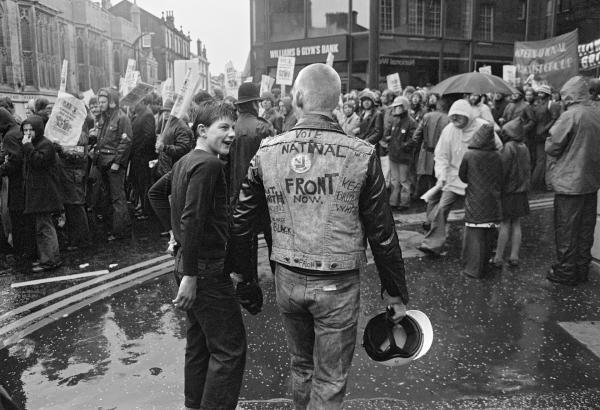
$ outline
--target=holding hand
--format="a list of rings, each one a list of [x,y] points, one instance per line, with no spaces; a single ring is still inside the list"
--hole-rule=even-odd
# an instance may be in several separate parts
[[[118,172],[120,168],[120,164],[116,163],[113,163],[111,166],[110,170],[113,172]]]
[[[236,287],[236,296],[238,299],[240,304],[250,313],[254,315],[260,312],[262,308],[263,302],[263,294],[261,289],[257,282],[239,282]]]

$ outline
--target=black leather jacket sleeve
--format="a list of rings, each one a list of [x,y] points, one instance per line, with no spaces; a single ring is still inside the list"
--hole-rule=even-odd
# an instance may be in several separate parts
[[[262,220],[262,216],[268,213],[265,192],[259,167],[260,156],[255,155],[250,164],[246,178],[243,180],[239,194],[237,203],[233,213],[232,221],[230,229],[230,239],[227,248],[227,253],[225,263],[225,273],[235,272],[243,276],[244,281],[258,281],[256,274],[256,269],[250,265],[250,261],[256,260],[252,257],[253,241],[254,232],[258,230]]]
[[[388,203],[385,182],[379,159],[376,153],[373,153],[369,162],[365,183],[359,198],[359,211],[361,220],[374,257],[375,263],[381,282],[382,288],[381,292],[386,291],[390,296],[395,297],[399,296],[406,305],[409,300],[405,277],[405,267],[392,213]]]

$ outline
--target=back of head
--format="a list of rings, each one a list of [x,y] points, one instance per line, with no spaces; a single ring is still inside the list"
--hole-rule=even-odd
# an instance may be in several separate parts
[[[39,97],[35,99],[34,108],[34,112],[38,113],[44,110],[50,103],[50,102],[47,98],[43,97]]]
[[[206,91],[201,90],[197,93],[194,96],[192,101],[196,104],[198,105],[206,101],[212,100],[214,98]]]
[[[567,105],[575,103],[579,103],[584,102],[589,100],[590,96],[589,91],[590,87],[588,81],[582,76],[577,76],[570,78],[563,86],[560,92],[562,99]]]
[[[522,121],[519,116],[503,125],[502,130],[503,139],[507,141],[510,140],[520,142],[524,141],[525,134]]]
[[[488,123],[482,125],[476,132],[470,144],[469,143],[469,148],[474,148],[484,150],[496,150],[494,134],[494,127]]]
[[[0,107],[0,133],[4,134],[10,127],[16,124],[16,122],[13,117],[11,113],[5,108],[4,107]]]
[[[325,64],[319,63],[308,65],[300,71],[295,81],[292,93],[294,104],[304,113],[330,113],[337,107],[341,91],[341,81],[339,76],[333,68]]]
[[[3,96],[1,97],[0,98],[0,107],[7,109],[10,113],[14,113],[14,105],[11,98],[7,96]]]

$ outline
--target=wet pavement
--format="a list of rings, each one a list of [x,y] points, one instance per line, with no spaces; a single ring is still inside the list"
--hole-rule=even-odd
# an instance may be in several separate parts
[[[544,278],[553,257],[552,211],[547,209],[535,213],[524,220],[524,235],[520,266],[481,280],[465,279],[460,274],[461,223],[451,224],[448,254],[445,258],[430,259],[411,249],[422,233],[418,225],[404,226],[401,235],[406,257],[407,278],[411,295],[410,308],[422,310],[430,316],[435,334],[434,344],[427,355],[407,367],[388,368],[371,361],[359,344],[367,319],[385,307],[379,297],[379,284],[373,264],[363,274],[358,340],[348,386],[346,409],[515,408],[600,408],[600,358],[564,329],[581,326],[594,330],[600,317],[600,275],[594,270],[588,284],[573,288],[552,284]],[[171,305],[175,283],[168,274],[103,298],[48,324],[0,350],[0,381],[18,403],[29,409],[182,409],[182,391],[185,317]],[[288,356],[282,327],[275,303],[273,282],[263,263],[264,310],[256,316],[244,315],[249,341],[247,368],[240,400],[244,409],[291,409],[288,390]],[[4,308],[15,301],[31,300],[30,290],[6,289],[1,284]],[[142,260],[124,246],[110,246],[104,255],[122,261],[120,252],[129,256],[119,267]],[[158,256],[165,243],[152,234],[147,245],[155,247],[147,255]],[[6,294],[11,294],[13,302],[4,302]]]

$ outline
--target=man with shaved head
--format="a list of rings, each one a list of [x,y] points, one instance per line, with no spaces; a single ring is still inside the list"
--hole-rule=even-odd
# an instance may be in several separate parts
[[[294,106],[300,117],[298,123],[289,131],[263,141],[252,161],[242,187],[234,213],[228,255],[232,270],[247,278],[252,268],[248,264],[252,235],[258,224],[261,212],[266,208],[270,216],[273,245],[271,258],[276,264],[275,280],[277,301],[282,317],[291,356],[291,378],[294,404],[297,409],[341,409],[356,341],[360,291],[359,270],[366,265],[365,236],[369,241],[387,304],[392,308],[392,319],[397,322],[404,317],[408,300],[403,260],[391,211],[388,204],[384,179],[374,146],[357,138],[346,136],[331,113],[339,102],[341,83],[338,74],[326,64],[312,64],[300,71],[292,91]]]

